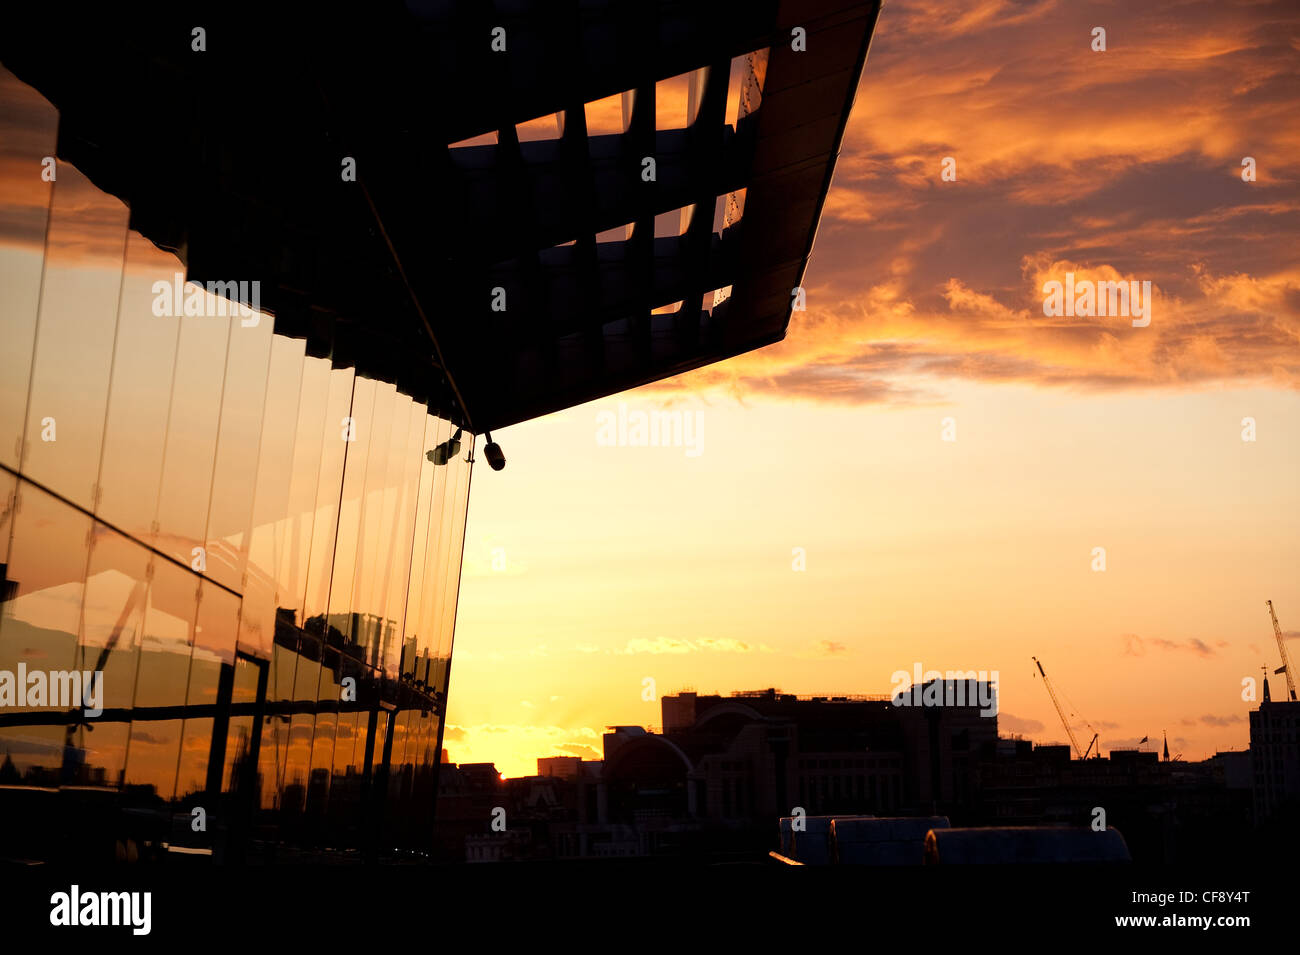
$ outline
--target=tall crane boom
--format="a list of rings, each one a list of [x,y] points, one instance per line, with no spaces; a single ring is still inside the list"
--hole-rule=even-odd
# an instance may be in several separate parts
[[[1049,679],[1046,674],[1044,669],[1036,657],[1032,657],[1039,670],[1052,702],[1066,731],[1074,750],[1080,758],[1084,758],[1084,754],[1071,727]]]
[[[1296,685],[1286,648],[1283,635],[1271,601],[1267,601],[1274,632],[1283,666],[1274,673],[1285,673],[1290,701],[1297,701]]]

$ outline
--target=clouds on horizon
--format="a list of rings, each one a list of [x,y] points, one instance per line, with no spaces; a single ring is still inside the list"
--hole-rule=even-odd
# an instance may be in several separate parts
[[[1144,638],[1132,633],[1122,635],[1125,656],[1144,656],[1149,649],[1164,651],[1186,651],[1202,657],[1215,656],[1216,650],[1200,639],[1190,638],[1181,642],[1160,638]],[[1219,641],[1219,647],[1225,646],[1225,642]]]

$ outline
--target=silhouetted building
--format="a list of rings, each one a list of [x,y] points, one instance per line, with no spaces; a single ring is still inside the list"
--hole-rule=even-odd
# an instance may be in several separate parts
[[[1265,677],[1263,700],[1258,708],[1249,713],[1250,753],[1252,762],[1255,817],[1261,822],[1275,820],[1286,812],[1293,820],[1300,809],[1300,702],[1272,699]]]
[[[991,748],[997,737],[996,715],[981,716],[974,687],[963,705],[926,706],[916,700],[885,697],[799,697],[772,689],[721,696],[702,696],[691,692],[663,697],[664,738],[689,758],[694,810],[704,818],[763,827],[798,806],[815,815],[849,812],[886,813],[962,813],[978,780],[978,756]]]
[[[495,837],[501,834],[492,829],[494,810],[506,804],[505,784],[493,763],[470,764],[442,764],[437,781],[437,823],[434,836],[434,857],[443,861],[467,861],[466,850],[472,837]],[[501,857],[490,838],[485,843],[476,843],[478,862]]]
[[[33,824],[0,827],[0,856],[102,858],[183,846],[234,859],[306,851],[420,858],[430,847],[475,435],[778,342],[787,330],[878,11],[877,2],[583,3],[559,18],[547,2],[513,4],[501,43],[465,4],[381,4],[346,17],[275,18],[233,6],[207,10],[200,30],[175,4],[88,8],[56,25],[38,10],[8,9],[0,42],[0,670],[103,671],[104,713],[20,703],[0,710],[0,812]],[[189,827],[193,809],[208,815],[203,833]],[[161,123],[173,148],[156,150]]]
[[[809,863],[921,864],[928,820],[952,818],[964,827],[995,827],[986,845],[1005,848],[1027,838],[1043,861],[1086,858],[1100,846],[1106,859],[1153,863],[1232,860],[1252,837],[1250,753],[1224,752],[1202,762],[1161,761],[1159,752],[1117,749],[1104,758],[1072,759],[1070,747],[996,736],[996,716],[969,702],[992,688],[969,687],[965,705],[895,705],[894,700],[915,702],[929,687],[933,700],[958,698],[948,680],[889,697],[800,697],[771,689],[720,696],[685,692],[662,697],[664,734],[636,726],[609,726],[601,762],[567,757],[539,758],[539,775],[508,780],[493,794],[507,810],[511,835],[487,838],[487,800],[460,811],[440,801],[439,820],[466,815],[474,854],[481,859],[593,858],[667,856],[713,860],[758,858],[773,848],[779,819],[786,853]],[[842,820],[866,847],[839,854],[829,837],[836,819]],[[794,853],[790,816],[802,813],[804,852]],[[1098,824],[1121,832],[1122,840],[1085,840]],[[1056,827],[1041,837],[1014,833],[1022,827]],[[1052,849],[1059,841],[1079,840],[1078,852]]]
[[[1065,826],[1083,830],[1095,825],[1115,827],[1122,833],[1136,863],[1170,863],[1232,859],[1250,837],[1251,821],[1249,790],[1240,786],[1240,764],[1232,759],[1213,758],[1203,762],[1161,761],[1159,752],[1117,749],[1104,758],[1072,759],[1069,746],[1035,746],[1027,740],[999,741],[995,757],[981,762],[981,780],[972,818],[982,826]]]
[[[997,738],[996,715],[981,716],[977,704],[945,706],[896,705],[890,697],[800,697],[769,689],[722,696],[688,692],[662,697],[664,733],[653,733],[640,726],[611,726],[604,736],[604,760],[590,761],[569,757],[539,758],[539,776],[507,780],[504,796],[509,830],[529,830],[526,841],[477,839],[488,830],[486,799],[470,802],[448,792],[439,802],[438,823],[476,834],[473,850],[481,857],[500,857],[565,858],[668,856],[721,859],[767,853],[775,820],[798,809],[813,817],[837,814],[930,815],[936,810],[968,815],[978,780],[978,754],[990,755]],[[457,835],[449,835],[445,845],[453,852]]]
[[[1221,774],[1226,788],[1234,790],[1252,790],[1254,782],[1253,762],[1250,750],[1242,751],[1219,751],[1206,762]]]

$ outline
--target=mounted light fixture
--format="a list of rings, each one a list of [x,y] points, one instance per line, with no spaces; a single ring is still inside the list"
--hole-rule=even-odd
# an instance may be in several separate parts
[[[500,471],[505,467],[506,461],[504,454],[500,446],[492,440],[490,432],[485,432],[488,442],[484,448],[484,455],[491,468],[496,471]]]

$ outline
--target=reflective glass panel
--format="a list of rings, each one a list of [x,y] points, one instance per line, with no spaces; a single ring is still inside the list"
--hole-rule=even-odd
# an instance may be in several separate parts
[[[221,402],[221,411],[213,478],[214,492],[206,524],[207,574],[220,583],[237,591],[244,590],[243,578],[249,544],[248,537],[258,465],[273,338],[271,318],[260,315],[255,324],[247,327],[241,317],[231,322]]]
[[[0,65],[0,171],[0,257],[0,326],[4,331],[4,347],[0,349],[0,463],[17,468],[25,417],[45,249],[47,222],[53,184],[43,172],[50,167],[42,160],[54,156],[57,133],[57,112],[42,96]]]
[[[329,378],[329,388],[322,434],[321,458],[312,523],[311,541],[302,618],[307,621],[320,616],[313,632],[324,634],[325,628],[323,615],[327,612],[338,525],[340,496],[343,481],[345,457],[351,445],[347,438],[354,433],[350,425],[354,375],[352,369],[332,369]]]
[[[243,607],[240,642],[241,649],[262,656],[268,655],[278,629],[283,625],[278,614],[280,587],[276,577],[280,553],[284,547],[287,529],[285,519],[293,460],[305,342],[299,340],[274,337],[258,459],[248,560],[243,582]],[[295,599],[290,593],[290,609]],[[284,691],[292,692],[291,682]]]
[[[163,458],[180,320],[174,315],[154,315],[154,282],[170,285],[182,266],[173,255],[161,251],[134,231],[128,237],[104,435],[104,449],[100,470],[97,515],[140,541],[151,544],[162,474]]]
[[[118,301],[123,269],[128,216],[126,205],[100,191],[73,166],[59,162],[51,207],[22,466],[22,473],[88,510],[93,507],[103,434]]]
[[[372,440],[376,382],[358,377],[354,382],[351,413],[344,428],[346,452],[338,517],[335,551],[328,597],[328,622],[330,627],[338,630],[342,644],[347,647],[355,646],[358,642],[352,608],[355,570],[357,565],[358,545],[366,477],[368,453]]]
[[[214,314],[187,315],[180,317],[180,329],[157,516],[155,547],[187,566],[192,566],[204,547],[211,493],[231,319]],[[216,312],[215,298],[192,285],[182,294]]]
[[[80,734],[76,745],[83,748],[88,783],[99,784],[96,778],[102,771],[104,782],[118,784],[125,764],[130,724],[117,714],[129,715],[135,692],[140,643],[147,602],[150,554],[143,546],[97,522],[93,529],[93,541],[85,590],[77,668],[102,674],[104,719],[95,723],[93,731]]]
[[[186,570],[155,556],[153,561],[140,649],[134,706],[139,707],[182,707],[186,700],[199,593],[199,578]]]

